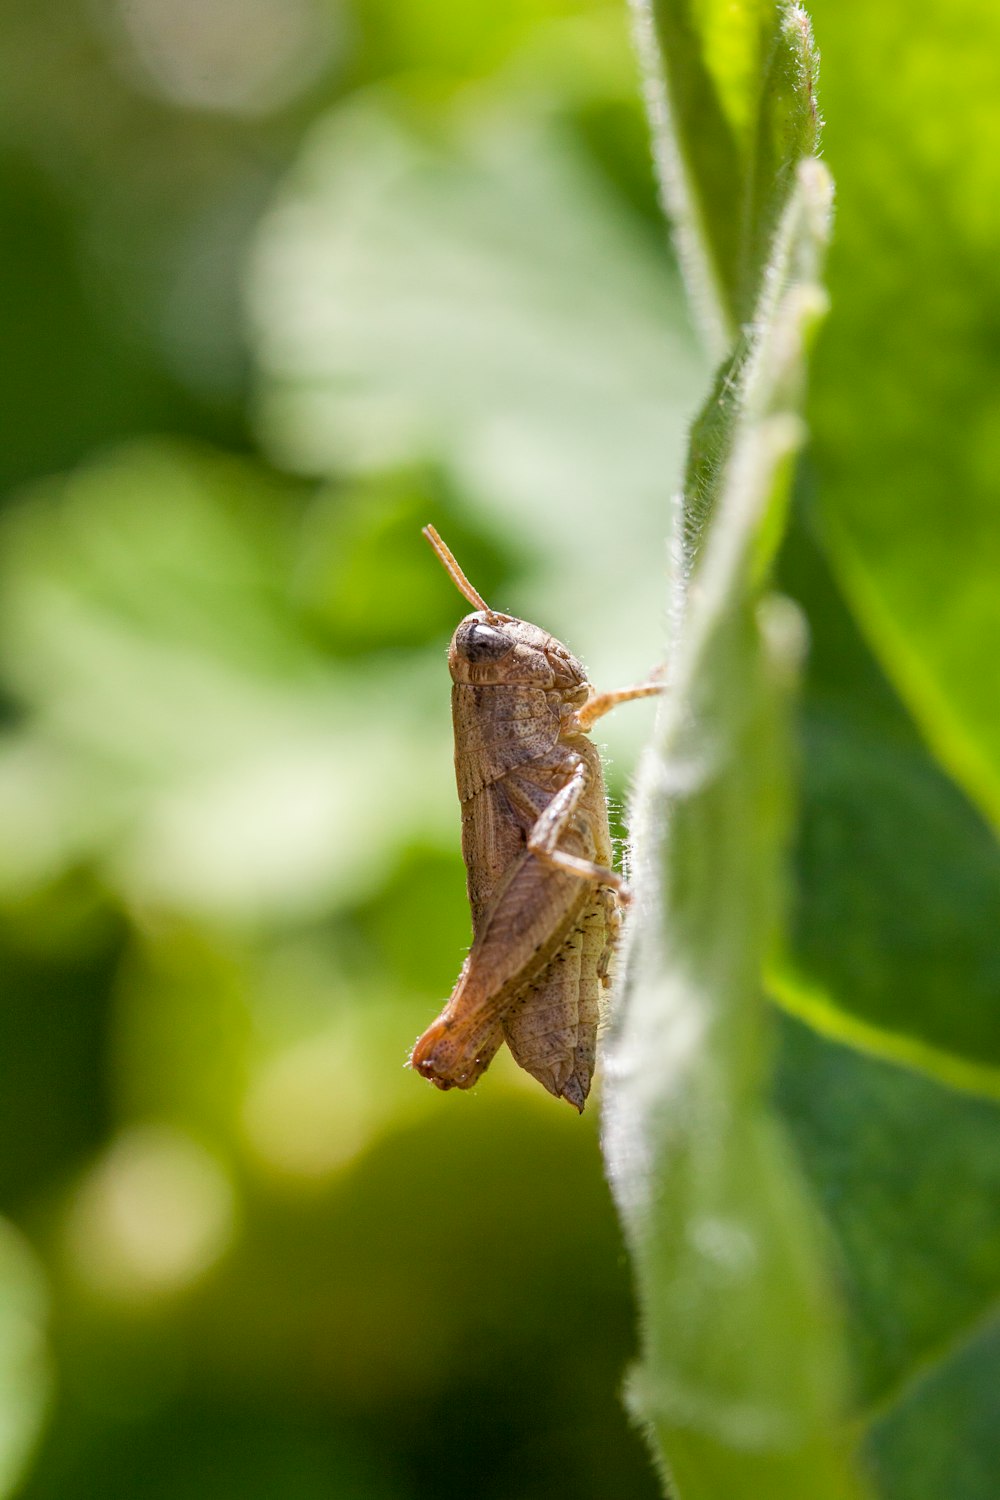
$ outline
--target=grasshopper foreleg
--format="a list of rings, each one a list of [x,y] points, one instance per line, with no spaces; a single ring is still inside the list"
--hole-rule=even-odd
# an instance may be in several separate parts
[[[581,732],[587,732],[597,720],[604,716],[619,704],[662,693],[665,689],[664,683],[656,678],[655,674],[648,681],[622,689],[593,694],[573,715],[574,727]]]

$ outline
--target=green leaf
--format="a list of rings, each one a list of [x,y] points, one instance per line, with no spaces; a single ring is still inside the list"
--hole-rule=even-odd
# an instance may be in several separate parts
[[[642,1317],[642,1360],[632,1385],[632,1403],[685,1497],[740,1495],[845,1497],[859,1492],[838,1420],[844,1395],[838,1333],[814,1219],[763,1096],[767,1049],[759,977],[778,915],[779,863],[787,832],[791,781],[786,718],[798,651],[797,617],[760,597],[782,522],[796,446],[806,340],[824,302],[816,283],[829,203],[829,183],[817,162],[803,161],[777,233],[754,328],[713,393],[694,435],[688,501],[698,506],[701,529],[672,662],[671,689],[641,786],[635,820],[637,910],[631,924],[625,991],[608,1062],[604,1150],[633,1255]]]
[[[829,156],[838,180],[838,233],[830,267],[831,294],[838,311],[819,348],[811,411],[823,533],[834,567],[860,625],[936,756],[993,823],[1000,827],[1000,716],[996,711],[996,653],[1000,632],[1000,534],[995,493],[1000,451],[995,372],[1000,280],[996,248],[1000,229],[995,166],[1000,143],[993,62],[1000,44],[1000,13],[984,0],[934,1],[915,13],[896,6],[848,7],[820,0],[814,9],[824,44]]]
[[[645,771],[635,816],[637,911],[631,923],[624,995],[611,1044],[605,1123],[605,1155],[634,1258],[642,1320],[642,1361],[632,1384],[632,1404],[683,1495],[849,1496],[861,1493],[843,1432],[844,1376],[836,1316],[815,1219],[767,1104],[765,1025],[759,978],[778,921],[779,872],[789,816],[791,769],[786,720],[797,655],[796,617],[761,598],[783,532],[809,333],[824,304],[816,283],[830,192],[822,168],[806,158],[816,141],[811,66],[790,66],[789,49],[810,47],[801,13],[767,7],[727,29],[746,71],[713,49],[708,8],[697,36],[689,15],[665,4],[655,9],[670,101],[667,186],[682,213],[681,242],[693,283],[713,286],[723,328],[732,332],[749,318],[694,427],[680,522],[690,576],[675,580],[677,627],[668,700]]]
[[[755,313],[777,226],[794,187],[795,163],[814,152],[820,130],[815,95],[816,58],[807,15],[797,6],[777,6],[770,0],[707,0],[634,0],[640,55],[644,66],[665,207],[673,221],[678,249],[694,302],[722,348]]]
[[[811,642],[802,727],[802,810],[795,852],[794,905],[784,953],[769,971],[778,1004],[808,1024],[782,1023],[777,1096],[833,1236],[860,1407],[859,1425],[883,1495],[894,1500],[924,1500],[947,1472],[946,1493],[972,1500],[992,1492],[997,1447],[990,1421],[990,1355],[975,1352],[1000,1290],[1000,1071],[997,1067],[996,997],[1000,971],[995,916],[1000,885],[1000,852],[986,823],[934,760],[872,657],[808,533],[809,504],[781,559],[781,579],[810,609]]]
[[[944,1085],[935,1075],[862,1053],[855,1043],[839,1045],[792,1020],[781,1023],[776,1099],[793,1131],[802,1162],[832,1229],[857,1383],[865,1452],[884,1500],[927,1500],[944,1493],[956,1500],[985,1500],[994,1493],[997,1459],[997,1299],[1000,1288],[1000,1111],[995,1103]]]
[[[794,852],[795,876],[789,925],[783,953],[770,972],[771,986],[783,1004],[832,1035],[929,1072],[938,1079],[1000,1099],[1000,1036],[995,1019],[1000,970],[995,914],[1000,907],[1000,849],[987,823],[935,761],[874,660],[809,530],[814,505],[804,505],[781,556],[780,582],[809,614],[810,639],[800,736],[801,810]]]
[[[876,1422],[868,1443],[868,1455],[885,1500],[936,1500],[946,1493],[950,1500],[991,1500],[996,1492],[996,1477],[1000,1463],[1000,1412],[997,1395],[1000,1390],[1000,1328],[995,1315],[946,1355],[941,1365],[924,1373],[903,1395],[896,1406]]]
[[[881,1421],[908,1390],[992,1312],[1000,1287],[1000,1113],[995,1102],[947,1087],[931,1075],[826,1039],[796,1020],[781,1021],[775,1098],[792,1129],[796,1147],[834,1236],[840,1287],[846,1307],[860,1411]],[[954,1444],[954,1436],[942,1433],[941,1445]]]
[[[732,350],[694,427],[678,536],[691,561],[675,592],[679,681],[647,771],[637,830],[639,876],[655,906],[637,912],[609,1104],[611,1164],[632,1241],[646,1326],[639,1411],[653,1426],[683,1495],[742,1494],[747,1469],[727,1471],[705,1436],[719,1437],[728,1381],[764,1382],[762,1347],[776,1328],[790,1369],[809,1345],[804,1316],[781,1328],[780,1312],[805,1284],[786,1274],[781,1299],[755,1315],[699,1261],[690,1228],[713,1189],[780,1238],[751,1142],[767,1111],[752,1089],[762,1073],[750,975],[763,963],[784,1017],[775,1094],[827,1227],[820,1243],[798,1222],[799,1250],[836,1270],[860,1411],[855,1428],[885,1498],[908,1500],[943,1493],[976,1500],[995,1489],[994,1403],[983,1386],[996,1369],[995,1310],[1000,1274],[998,1191],[1000,1071],[995,1009],[1000,970],[996,933],[1000,856],[988,821],[998,810],[990,654],[996,634],[995,550],[978,470],[953,482],[993,441],[971,331],[982,310],[958,283],[982,219],[984,154],[959,141],[961,114],[981,111],[975,87],[942,112],[929,103],[945,58],[952,91],[971,66],[972,6],[933,42],[902,17],[866,14],[862,36],[846,11],[820,18],[835,121],[832,160],[845,162],[839,222],[849,219],[846,248],[834,252],[835,317],[824,337],[814,412],[823,434],[787,540],[781,501],[760,512],[742,589],[752,599],[780,550],[778,579],[809,616],[810,650],[798,743],[803,799],[793,839],[788,928],[765,954],[760,928],[781,843],[760,790],[765,727],[737,731],[749,694],[764,702],[752,652],[727,678],[707,649],[694,673],[685,650],[714,602],[712,557],[727,524],[724,496],[738,470],[759,334],[775,307],[750,315],[740,296],[759,268],[746,225],[768,223],[747,185],[754,158],[734,122],[751,114],[733,57],[763,56],[746,9],[730,28],[728,73],[711,55],[714,9],[653,6],[665,71],[660,122],[670,127],[665,188],[695,294],[709,288]],[[708,1384],[716,1307],[735,1319],[724,1376]],[[827,1327],[810,1346],[835,1382],[837,1335]],[[953,237],[926,210],[933,178]],[[753,1330],[753,1359],[741,1367],[740,1315]],[[802,1470],[788,1493],[816,1493],[819,1481]],[[752,1493],[780,1493],[783,1480],[766,1471]],[[805,101],[787,136],[804,140]],[[780,202],[780,172],[759,172]],[[779,756],[772,768],[779,789],[791,772]],[[759,1188],[750,1211],[739,1194],[749,1180]],[[726,1008],[743,979],[743,1010]],[[901,263],[900,244],[923,249]],[[660,852],[650,865],[643,837]]]

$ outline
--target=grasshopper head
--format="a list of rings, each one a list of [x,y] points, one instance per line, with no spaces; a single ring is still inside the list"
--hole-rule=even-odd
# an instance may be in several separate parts
[[[574,696],[578,688],[586,697],[587,681],[583,667],[557,639],[528,621],[490,611],[477,611],[463,618],[453,636],[449,652],[449,667],[453,680],[458,683],[531,685],[547,690],[563,690]]]
[[[454,682],[463,684],[526,685],[562,691],[572,703],[587,697],[589,689],[584,669],[562,644],[546,632],[528,622],[491,610],[463,573],[456,560],[433,526],[426,526],[423,532],[459,590],[477,609],[462,620],[453,637],[449,652],[449,667]]]

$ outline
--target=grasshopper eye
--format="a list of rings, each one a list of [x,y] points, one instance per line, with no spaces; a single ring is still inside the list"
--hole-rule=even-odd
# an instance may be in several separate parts
[[[484,663],[498,660],[512,649],[513,643],[504,632],[484,623],[474,621],[462,627],[457,634],[455,643],[462,656],[470,663]]]

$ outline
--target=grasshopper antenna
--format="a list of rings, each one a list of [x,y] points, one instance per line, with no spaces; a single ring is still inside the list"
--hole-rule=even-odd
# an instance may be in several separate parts
[[[500,618],[486,603],[482,597],[474,588],[434,526],[429,524],[422,528],[422,532],[436,553],[455,585],[468,601],[477,609],[485,613],[488,620],[494,621]]]

